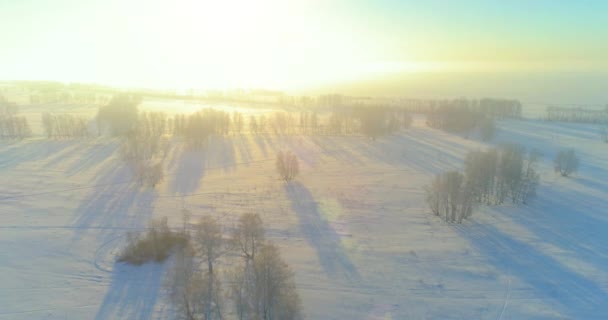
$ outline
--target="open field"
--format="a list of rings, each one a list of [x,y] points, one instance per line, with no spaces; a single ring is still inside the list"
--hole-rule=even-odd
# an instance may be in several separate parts
[[[538,196],[527,206],[482,207],[464,225],[447,225],[428,212],[423,188],[437,172],[461,168],[466,151],[485,148],[489,145],[429,128],[417,117],[410,129],[372,141],[362,137],[313,136],[239,136],[214,137],[205,151],[190,151],[175,139],[165,163],[165,180],[154,189],[138,186],[117,154],[118,141],[107,137],[84,140],[50,140],[37,138],[0,143],[0,306],[0,319],[163,319],[171,316],[163,277],[168,266],[152,264],[136,267],[114,263],[127,231],[144,229],[151,218],[166,216],[174,227],[180,226],[182,207],[193,211],[193,221],[204,215],[216,216],[228,230],[243,212],[258,212],[266,224],[268,237],[280,246],[283,255],[293,268],[307,319],[608,319],[608,237],[604,232],[608,226],[608,149],[599,139],[595,125],[549,123],[535,120],[507,120],[499,122],[497,142],[516,142],[544,153]],[[570,178],[561,178],[552,171],[553,154],[565,147],[575,147],[581,159],[580,173]],[[288,184],[278,179],[274,164],[277,150],[290,149],[300,158],[301,174]]]

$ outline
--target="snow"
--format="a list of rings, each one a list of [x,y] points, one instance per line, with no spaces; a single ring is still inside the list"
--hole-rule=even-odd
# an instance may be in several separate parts
[[[165,181],[154,189],[139,187],[132,181],[130,170],[117,158],[118,141],[107,138],[69,141],[38,139],[0,143],[0,319],[164,319],[172,315],[163,278],[168,266],[153,264],[135,267],[114,263],[115,255],[128,231],[144,229],[150,219],[167,216],[173,227],[181,225],[181,208],[191,209],[194,219],[208,214],[219,218],[228,229],[244,211],[260,213],[266,225],[268,237],[277,244],[294,271],[307,319],[608,319],[608,237],[605,232],[608,225],[608,148],[600,141],[597,128],[592,125],[549,123],[538,120],[501,120],[496,144],[513,141],[544,153],[538,197],[526,206],[481,207],[470,220],[459,226],[446,225],[427,212],[423,188],[437,172],[461,168],[466,151],[486,148],[491,145],[428,128],[417,118],[412,129],[372,141],[360,137],[250,136],[246,135],[215,138],[204,152],[187,150],[175,142],[165,164]],[[290,149],[300,157],[301,174],[288,185],[278,179],[274,167],[274,156],[279,149]],[[579,173],[567,179],[553,174],[552,158],[559,149],[574,146],[582,160]]]

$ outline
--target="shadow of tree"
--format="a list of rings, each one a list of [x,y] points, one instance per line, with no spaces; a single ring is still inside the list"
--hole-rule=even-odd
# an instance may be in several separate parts
[[[316,251],[321,265],[325,272],[331,276],[343,276],[358,279],[359,275],[356,267],[350,259],[342,246],[340,242],[340,237],[322,217],[313,196],[307,188],[297,181],[293,181],[284,185],[285,191],[298,218],[300,223],[300,227],[305,238]]]
[[[232,137],[216,136],[210,137],[208,145],[204,150],[204,160],[205,168],[217,168],[222,167],[225,172],[234,170],[236,162],[235,155],[234,139]]]
[[[95,316],[95,320],[116,319],[151,319],[154,314],[155,308],[162,285],[162,280],[165,273],[165,265],[150,263],[139,266],[132,266],[120,263],[116,263],[113,268],[111,283],[103,300]]]
[[[76,239],[80,238],[92,227],[105,230],[98,235],[107,240],[109,236],[115,236],[116,232],[124,232],[124,228],[144,228],[152,216],[154,203],[157,197],[157,192],[153,189],[142,187],[134,180],[131,168],[127,165],[117,160],[109,163],[101,170],[95,182],[96,186],[81,202],[75,211],[74,227]]]
[[[267,157],[268,155],[265,138],[261,136],[257,135],[252,138],[255,142],[263,154],[264,157]]]
[[[3,142],[0,146],[7,146],[0,151],[0,169],[9,169],[14,168],[22,164],[48,158],[65,150],[65,149],[80,143],[80,141],[68,140],[37,140],[33,141],[23,141],[8,144]]]
[[[473,247],[479,250],[497,269],[530,285],[535,295],[544,300],[548,300],[557,306],[561,307],[562,311],[577,319],[598,319],[608,316],[608,308],[605,303],[608,299],[608,294],[595,282],[570,269],[551,257],[539,251],[530,245],[514,238],[491,225],[476,223],[458,229],[461,235],[470,241]]]
[[[173,160],[172,177],[169,188],[172,194],[186,195],[196,191],[199,187],[205,171],[205,156],[202,150],[190,149],[182,145],[179,155],[175,155]]]
[[[570,189],[565,190],[554,185],[546,186],[540,191],[537,199],[528,206],[516,208],[514,213],[512,208],[495,208],[502,216],[516,215],[517,217],[514,221],[535,234],[543,241],[563,250],[568,256],[593,265],[600,270],[604,269],[608,263],[608,238],[605,231],[608,227],[608,204],[605,199]]]
[[[67,174],[71,176],[93,167],[96,165],[101,163],[111,156],[118,148],[118,143],[111,141],[106,142],[102,142],[93,144],[89,149],[84,152],[82,156],[72,163],[67,170]]]
[[[362,165],[371,163],[380,164],[401,168],[411,168],[422,172],[431,174],[446,170],[453,169],[456,164],[459,168],[464,155],[470,147],[471,142],[467,140],[434,130],[426,128],[415,128],[403,133],[390,135],[379,138],[374,141],[361,136],[331,137],[312,137],[311,139],[317,144],[324,154],[341,162],[357,165]],[[437,139],[437,134],[449,136],[448,140]]]
[[[247,135],[240,135],[233,138],[239,154],[240,160],[242,162],[246,162],[244,163],[250,162],[253,158],[251,150],[251,142]]]

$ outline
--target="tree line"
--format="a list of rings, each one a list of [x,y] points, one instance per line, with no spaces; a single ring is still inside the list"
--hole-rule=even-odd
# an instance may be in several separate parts
[[[24,116],[18,116],[19,108],[16,103],[9,102],[0,95],[0,138],[5,139],[22,139],[31,136],[31,130],[27,120]]]
[[[604,124],[608,123],[608,106],[604,109],[593,109],[578,107],[559,107],[551,106],[546,108],[546,120],[551,121],[573,122],[588,123],[595,123]]]
[[[537,171],[537,164],[541,155],[536,151],[527,152],[524,148],[518,145],[506,145],[499,148],[495,148],[487,151],[470,151],[465,158],[464,172],[450,171],[438,174],[426,188],[426,201],[432,213],[451,223],[460,223],[465,219],[471,216],[474,208],[478,204],[497,205],[509,201],[516,204],[525,204],[535,193],[540,177]]]
[[[53,114],[46,112],[41,115],[43,131],[48,138],[82,138],[90,136],[88,128],[88,122],[85,118],[69,114]]]
[[[438,110],[443,110],[453,108],[467,109],[487,117],[499,119],[506,118],[520,118],[522,115],[522,105],[520,101],[511,99],[490,98],[474,99],[458,98],[460,99],[430,99],[426,100],[420,99],[409,99],[401,102],[400,105],[405,109],[409,111],[424,114],[429,114],[434,113]]]

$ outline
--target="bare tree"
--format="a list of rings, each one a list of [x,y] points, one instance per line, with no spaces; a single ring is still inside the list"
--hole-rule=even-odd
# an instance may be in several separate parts
[[[574,149],[565,150],[559,151],[554,160],[554,165],[555,171],[559,173],[563,176],[566,177],[573,173],[577,172],[579,165],[579,159],[576,155],[576,153]]]
[[[465,182],[465,176],[461,173],[457,171],[450,171],[436,176],[429,187],[426,188],[427,196],[427,203],[432,212],[447,222],[456,223],[460,223],[465,219],[469,217],[472,213],[474,202],[474,195],[472,186]]]
[[[264,242],[264,229],[262,221],[258,214],[246,213],[240,216],[239,222],[232,235],[232,242],[235,247],[247,262],[255,259],[255,255],[259,248]]]
[[[168,277],[168,281],[170,292],[170,298],[176,312],[176,316],[180,319],[195,320],[203,314],[201,301],[205,301],[207,289],[202,274],[197,268],[194,258],[194,251],[189,247],[184,247],[176,252],[174,261]]]
[[[293,320],[302,318],[301,307],[301,302],[298,294],[296,288],[292,270],[289,267],[282,259],[278,249],[272,244],[266,244],[260,251],[258,256],[255,260],[253,266],[255,292],[254,297],[255,301],[254,305],[254,309],[257,319],[271,320],[276,319]]]
[[[280,150],[277,155],[276,162],[276,167],[279,174],[283,180],[288,181],[293,179],[299,172],[299,163],[297,158],[295,154],[290,151],[284,152]]]
[[[195,238],[197,252],[207,267],[207,272],[203,274],[206,283],[207,289],[204,302],[202,300],[204,311],[204,320],[221,319],[222,312],[221,287],[219,281],[216,276],[214,270],[214,262],[225,253],[225,244],[222,235],[221,227],[215,219],[205,216],[196,227]]]
[[[253,288],[251,268],[250,264],[243,265],[239,264],[228,273],[228,277],[230,285],[228,294],[232,300],[237,317],[240,320],[252,318]]]

